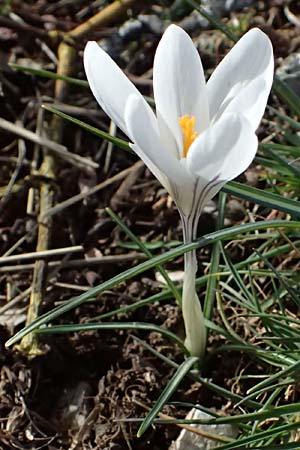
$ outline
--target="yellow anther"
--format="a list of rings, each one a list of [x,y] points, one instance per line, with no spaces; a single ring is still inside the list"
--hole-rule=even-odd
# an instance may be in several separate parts
[[[182,131],[183,141],[183,157],[186,157],[190,146],[197,137],[200,134],[194,131],[195,123],[195,116],[183,115],[185,116],[180,117],[179,119],[179,123],[181,127]]]

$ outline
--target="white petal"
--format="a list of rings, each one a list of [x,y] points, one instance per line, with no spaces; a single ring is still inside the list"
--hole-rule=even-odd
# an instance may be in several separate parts
[[[163,144],[174,156],[178,160],[180,160],[182,156],[182,151],[181,151],[183,144],[181,131],[179,129],[179,134],[177,134],[179,141],[179,146],[176,140],[175,134],[178,133],[178,129],[176,127],[176,132],[172,132],[157,108],[156,107],[156,112],[160,139]]]
[[[129,143],[131,144],[129,144],[132,149],[142,160],[148,168],[157,179],[171,196],[173,199],[174,197],[174,192],[171,185],[170,181],[166,175],[149,159],[147,155],[138,145]]]
[[[250,90],[251,97],[245,106],[243,113],[256,128],[261,119],[273,81],[274,63],[272,44],[269,39],[263,32],[255,27],[245,34],[225,57],[215,70],[207,83],[207,87],[209,100],[210,118],[215,121],[226,109],[232,100],[236,98],[236,106],[239,103],[238,96],[245,97],[244,91],[253,80],[259,78],[265,82],[263,89],[258,98],[251,93],[254,93]],[[257,105],[257,114],[255,120],[253,120],[253,112]],[[252,109],[251,113],[248,113],[248,108]]]
[[[195,141],[189,150],[187,157],[187,165],[190,171],[205,179],[209,190],[208,197],[212,198],[225,182],[231,180],[241,174],[251,164],[256,152],[258,143],[257,138],[248,120],[237,114],[224,114],[221,119],[212,126]]]
[[[150,107],[146,108],[144,106],[143,99],[139,96],[133,94],[129,96],[126,104],[125,113],[125,123],[134,144],[136,144],[139,149],[141,159],[148,165],[149,161],[161,171],[171,180],[178,181],[182,179],[183,172],[179,162],[161,143],[159,137],[156,117]],[[149,169],[153,171],[153,167]]]
[[[259,77],[251,82],[244,88],[241,91],[229,104],[227,108],[225,109],[225,113],[238,113],[243,115],[248,120],[252,127],[254,131],[257,129],[264,113],[266,106],[267,97],[270,90],[263,78]]]
[[[194,194],[195,178],[187,169],[185,160],[178,161],[174,155],[164,148],[159,138],[156,119],[151,109],[145,109],[141,104],[140,98],[134,95],[130,95],[126,106],[125,115],[126,125],[132,137],[134,144],[129,145],[137,153],[154,175],[161,183],[169,193],[180,210],[186,215],[190,214],[194,201]]]
[[[170,195],[180,211],[182,213],[188,217],[193,209],[194,201],[193,189],[195,184],[195,178],[190,174],[186,172],[186,169],[183,169],[179,177],[175,180],[170,178],[163,172],[160,169],[147,155],[137,144],[129,144],[134,151],[143,161],[148,168],[152,173],[158,180]]]
[[[189,169],[188,164],[187,158],[182,158],[180,162],[183,170],[184,170],[186,175],[184,185],[181,186],[181,189],[177,189],[177,197],[176,202],[178,207],[183,214],[187,217],[191,216],[195,218],[199,217],[203,208],[205,201],[205,199],[202,194],[206,187],[207,183],[206,179],[193,172]]]
[[[91,41],[86,44],[84,55],[84,65],[87,78],[91,89],[98,103],[107,114],[126,135],[127,133],[124,117],[125,113],[125,106],[129,95],[134,94],[138,95],[143,103],[147,106],[147,104],[140,93],[112,59],[96,42]]]
[[[165,32],[157,48],[154,60],[153,73],[153,82],[154,94],[160,130],[163,138],[171,131],[175,138],[177,145],[177,150],[182,156],[182,135],[178,120],[184,115],[195,116],[196,121],[195,130],[200,133],[207,128],[209,123],[209,119],[208,102],[206,92],[205,80],[200,57],[191,39],[184,30],[172,24]],[[159,121],[161,117],[164,121]],[[163,129],[167,127],[167,132]],[[165,143],[169,145],[169,140]],[[177,151],[172,148],[173,152]]]

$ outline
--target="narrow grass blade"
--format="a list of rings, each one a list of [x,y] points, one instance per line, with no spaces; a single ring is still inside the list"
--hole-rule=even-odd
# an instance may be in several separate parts
[[[208,279],[205,296],[203,310],[203,314],[206,319],[210,320],[212,316],[218,281],[218,277],[209,277]],[[219,266],[222,243],[218,241],[213,246],[210,263],[209,276],[219,271]],[[227,195],[223,193],[220,193],[218,205],[218,211],[219,211],[217,223],[217,230],[222,229],[224,224],[224,215]]]
[[[300,306],[300,302],[298,294],[295,289],[292,288],[275,268],[257,249],[256,252],[264,263],[276,276],[278,280],[290,295],[294,302],[297,306],[298,307]]]
[[[291,443],[287,444],[279,445],[275,446],[271,446],[255,447],[255,450],[299,450],[299,443]]]
[[[120,314],[129,313],[134,311],[147,305],[152,304],[156,302],[160,302],[169,300],[173,294],[169,289],[153,295],[144,299],[136,301],[135,303],[124,306],[111,311],[109,311],[98,316],[88,319],[89,322],[102,321],[103,319],[107,319],[116,315]]]
[[[223,253],[223,257],[229,269],[236,284],[247,300],[250,305],[256,305],[255,299],[251,292],[250,291],[246,286],[237,269],[236,269],[229,256],[224,250]]]
[[[78,324],[56,325],[48,327],[44,327],[40,328],[36,331],[39,334],[49,334],[66,333],[86,331],[93,331],[100,330],[98,331],[114,330],[112,331],[121,330],[134,330],[153,331],[161,334],[168,338],[172,341],[179,345],[179,347],[183,350],[185,354],[189,354],[183,343],[179,337],[165,328],[150,323],[136,322],[122,322],[96,323],[90,322],[88,323]]]
[[[300,368],[300,361],[297,361],[292,365],[272,375],[268,376],[268,378],[264,380],[252,387],[252,388],[248,389],[247,394],[251,394],[256,392],[264,387],[266,387],[270,384],[274,382],[276,380],[280,378],[286,377],[288,375],[294,375],[295,371],[297,374]]]
[[[273,88],[276,93],[290,108],[290,109],[300,117],[300,99],[285,82],[282,81],[275,75],[273,84]],[[227,27],[215,17],[211,14],[210,14],[201,6],[193,0],[185,0],[188,4],[192,6],[204,17],[217,29],[221,31],[224,35],[235,43],[238,41],[239,37],[230,31],[228,27]]]
[[[223,24],[211,14],[210,14],[200,5],[194,1],[192,0],[185,0],[189,5],[193,7],[204,17],[216,28],[218,29],[231,40],[234,42],[237,42],[239,38],[233,33]]]
[[[191,424],[195,423],[200,424],[238,424],[243,422],[260,421],[264,421],[291,415],[299,414],[300,410],[300,403],[292,403],[292,404],[280,406],[272,408],[272,407],[262,410],[251,413],[247,413],[226,417],[219,416],[218,418],[206,419],[193,419],[189,420],[183,419],[178,419],[180,420],[173,419],[173,423],[184,423]]]
[[[295,217],[300,216],[300,206],[296,201],[252,187],[235,182],[229,182],[222,189],[222,191],[236,196],[268,207],[271,209],[278,209],[287,212]],[[62,118],[71,122],[92,133],[99,137],[108,141],[120,148],[131,153],[133,153],[127,141],[111,136],[110,134],[96,128],[80,120],[66,114],[48,105],[44,105],[43,108],[50,112],[57,115]]]
[[[274,384],[275,385],[269,385],[260,389],[253,393],[246,396],[242,401],[238,403],[235,407],[238,407],[244,404],[245,401],[250,400],[253,398],[256,398],[261,395],[265,395],[268,392],[273,392],[279,387],[286,387],[291,386],[294,382],[295,381],[291,378],[286,379],[286,381]]]
[[[281,97],[294,113],[299,117],[300,117],[300,97],[296,95],[292,89],[284,82],[277,77],[275,76],[273,84],[273,87],[277,95]]]
[[[288,172],[286,173],[290,172],[290,174],[299,178],[300,176],[300,170],[289,162],[289,161],[284,158],[274,151],[272,146],[267,144],[266,145],[268,146],[259,146],[260,150],[262,150],[265,154],[266,155],[270,157],[271,161],[277,165],[278,169],[277,168],[278,173],[283,167]]]
[[[151,252],[146,246],[126,225],[110,208],[106,208],[106,211],[109,215],[119,226],[130,238],[138,247],[139,249],[143,251],[148,258],[152,258],[153,254]],[[173,294],[178,304],[181,305],[181,296],[178,290],[170,278],[167,272],[162,266],[158,265],[157,270],[161,273],[167,285]]]
[[[237,394],[227,390],[221,386],[219,386],[195,373],[191,372],[186,375],[190,378],[195,381],[199,381],[201,384],[222,397],[227,398],[235,402],[242,402],[244,398]],[[168,358],[154,349],[146,342],[142,340],[135,336],[131,336],[151,353],[157,357],[171,366],[177,369],[179,366],[176,362]],[[249,407],[254,409],[261,408],[263,405],[256,401],[250,399],[249,401],[245,402],[245,405]]]
[[[110,289],[118,284],[158,265],[182,255],[186,252],[212,244],[220,240],[229,240],[236,236],[246,232],[249,232],[261,229],[283,227],[294,229],[300,227],[300,223],[293,221],[288,222],[282,220],[243,224],[226,229],[214,232],[204,236],[198,241],[182,245],[175,249],[170,250],[161,255],[155,257],[123,272],[98,286],[94,287],[89,291],[78,296],[70,300],[66,303],[58,306],[51,311],[44,314],[14,335],[12,338],[7,341],[6,346],[8,347],[12,345],[30,332],[69,311],[77,307],[89,299],[98,295],[104,291]]]
[[[296,157],[300,155],[300,147],[292,145],[281,144],[277,143],[269,142],[271,143],[262,143],[258,146],[263,149],[269,149],[286,153],[290,156],[292,156]]]
[[[79,126],[89,132],[95,135],[112,143],[123,150],[130,152],[128,153],[134,153],[129,146],[128,142],[119,138],[112,136],[108,133],[103,131],[84,122],[58,110],[55,108],[48,105],[42,105],[43,109],[44,109],[54,114]]]
[[[23,66],[18,64],[12,63],[8,64],[12,69],[26,73],[39,76],[45,78],[56,80],[61,80],[66,82],[70,84],[76,85],[82,87],[89,87],[89,85],[87,81],[86,80],[82,80],[67,76],[58,74],[47,70],[39,69],[32,67]]]
[[[176,390],[181,381],[182,381],[194,365],[198,362],[198,358],[191,356],[184,361],[178,368],[174,375],[169,382],[159,397],[155,404],[151,410],[146,416],[139,428],[136,436],[141,437],[144,433],[150,426],[157,415],[161,410],[171,396]]]
[[[277,426],[265,431],[258,432],[246,437],[235,440],[233,443],[222,445],[217,450],[231,450],[235,449],[242,450],[249,448],[248,444],[253,444],[258,441],[271,437],[273,438],[277,437],[277,436],[281,438],[288,433],[293,430],[297,430],[300,426],[300,421],[292,423]],[[264,447],[258,447],[263,448]]]
[[[297,131],[299,131],[300,129],[300,122],[299,122],[285,114],[278,110],[270,106],[268,106],[268,109],[275,114],[285,122],[287,122],[291,127]]]
[[[225,185],[222,189],[222,191],[243,199],[251,201],[267,207],[271,209],[275,209],[286,212],[297,218],[300,216],[300,203],[294,200],[275,194],[262,190],[249,186],[240,184],[240,183],[231,181]]]

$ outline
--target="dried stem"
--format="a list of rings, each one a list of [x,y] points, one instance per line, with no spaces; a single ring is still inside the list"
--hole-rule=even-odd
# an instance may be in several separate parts
[[[44,295],[45,283],[47,271],[47,262],[44,260],[37,260],[34,267],[32,287],[27,315],[26,325],[28,325],[37,318],[39,312],[39,308]],[[42,224],[40,221],[38,228],[38,238],[36,250],[38,252],[42,252],[49,249],[51,238],[52,220],[49,216]],[[52,207],[54,198],[53,183],[49,183],[44,181],[40,189],[40,215],[43,215],[44,211]],[[31,357],[44,353],[39,346],[37,340],[36,335],[30,334],[23,338],[18,348],[21,351]],[[39,172],[46,179],[53,180],[55,177],[54,161],[52,156],[48,154],[44,154],[44,159]]]
[[[76,57],[76,51],[71,45],[73,39],[78,39],[83,37],[95,28],[101,26],[105,26],[120,17],[135,0],[117,0],[104,8],[93,17],[88,20],[65,35],[65,40],[59,44],[58,51],[58,62],[57,75],[72,76],[74,64]],[[41,176],[45,177],[40,189],[40,209],[39,214],[37,252],[43,252],[48,250],[51,244],[52,220],[52,216],[45,213],[54,207],[54,195],[53,184],[45,180],[55,180],[55,162],[53,156],[44,148],[44,157],[43,162],[39,171]],[[44,295],[44,290],[47,271],[47,261],[43,260],[37,260],[34,266],[34,270],[32,287],[26,325],[28,325],[37,318]],[[23,338],[18,348],[29,356],[34,356],[41,353],[41,349],[38,344],[36,335],[30,334]],[[50,138],[56,142],[61,142],[63,126],[63,120],[57,116],[53,116],[50,128]],[[69,84],[62,80],[57,79],[55,83],[55,101],[64,102],[67,97],[69,88]]]

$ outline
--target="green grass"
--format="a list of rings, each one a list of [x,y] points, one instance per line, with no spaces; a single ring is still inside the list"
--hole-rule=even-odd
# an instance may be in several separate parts
[[[9,340],[6,345],[11,346],[29,333],[34,332],[46,338],[48,334],[88,331],[103,332],[126,330],[136,334],[132,338],[163,363],[173,368],[174,372],[157,401],[145,418],[135,418],[141,423],[138,434],[142,435],[152,423],[205,423],[213,424],[224,423],[237,425],[240,431],[238,438],[221,443],[220,450],[243,449],[286,450],[299,448],[300,411],[298,385],[300,378],[300,321],[297,316],[300,304],[300,282],[299,267],[300,245],[300,201],[300,142],[296,133],[300,130],[300,100],[285,84],[276,79],[273,88],[281,103],[280,110],[269,106],[266,119],[270,119],[266,128],[272,130],[272,138],[260,144],[256,162],[261,166],[258,188],[232,181],[225,185],[219,198],[217,230],[188,245],[172,242],[158,241],[144,242],[130,230],[124,221],[107,208],[107,214],[126,236],[118,245],[122,251],[135,249],[144,252],[148,260],[123,272],[44,314]],[[195,358],[189,356],[181,339],[162,325],[142,322],[120,321],[119,314],[132,314],[140,308],[162,302],[175,302],[180,308],[181,286],[174,284],[164,266],[192,249],[202,249],[208,245],[211,249],[205,272],[196,281],[204,306],[205,323],[209,332],[209,343],[206,357],[201,367],[216,367],[228,357],[240,358],[241,365],[231,372],[231,382],[218,384],[203,376]],[[159,270],[166,282],[166,287],[156,294],[146,298],[138,298],[130,304],[109,311],[78,324],[63,324],[63,315],[89,301],[98,301],[102,293],[150,270]],[[175,396],[180,383],[185,380],[199,383],[213,395],[217,395],[223,403],[230,402],[229,413],[225,416],[200,406],[214,417],[208,421],[188,421],[175,418],[168,420],[156,417],[162,408]],[[114,144],[115,151],[131,151],[127,142],[68,115],[47,104],[46,110]],[[225,228],[226,201],[229,195],[246,201],[248,222]],[[181,364],[158,351],[141,337],[153,331],[159,333],[182,351]],[[193,0],[185,1],[197,9],[233,43],[238,39],[224,24],[208,14]],[[14,69],[29,72],[33,75],[56,79],[58,75],[14,65]],[[86,81],[63,77],[77,89],[86,87]],[[198,406],[189,402],[189,408]],[[237,251],[237,261],[232,257]]]

